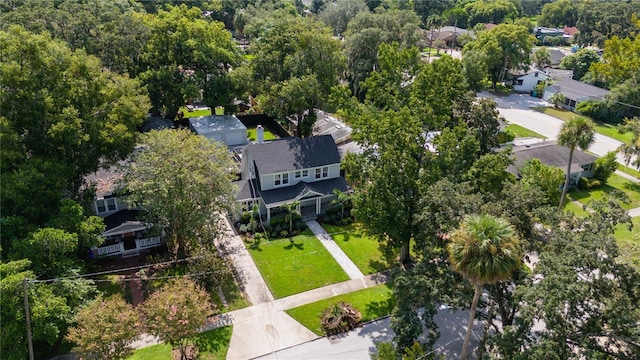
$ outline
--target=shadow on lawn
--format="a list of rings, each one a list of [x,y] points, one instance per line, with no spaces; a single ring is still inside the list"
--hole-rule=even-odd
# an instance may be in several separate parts
[[[623,186],[625,189],[640,193],[640,183],[636,183],[631,181],[627,181]]]
[[[283,247],[283,249],[288,250],[292,250],[294,247],[299,250],[304,250],[304,242],[297,244],[293,241],[288,243],[288,245]]]

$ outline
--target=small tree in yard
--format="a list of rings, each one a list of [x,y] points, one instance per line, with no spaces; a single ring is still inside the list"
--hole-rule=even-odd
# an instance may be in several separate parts
[[[321,329],[328,335],[332,335],[351,330],[355,328],[359,325],[362,318],[362,314],[350,304],[344,302],[340,302],[331,305],[322,312],[321,317]]]
[[[549,98],[549,102],[554,105],[555,108],[560,108],[561,104],[565,103],[566,99],[566,96],[560,93],[555,93]]]
[[[595,160],[594,167],[594,178],[601,181],[603,184],[607,182],[608,178],[614,173],[617,168],[618,163],[616,157],[616,152],[611,151],[604,156]]]
[[[334,189],[333,193],[336,197],[333,201],[332,199],[332,204],[339,204],[341,207],[341,221],[345,220],[344,219],[344,209],[346,204],[350,201],[351,197],[350,193],[339,191],[341,190],[335,189]]]
[[[132,351],[129,345],[139,336],[138,317],[132,306],[119,296],[114,296],[107,299],[98,298],[89,303],[76,314],[75,319],[76,325],[70,329],[66,339],[76,344],[72,352],[84,359],[125,359]]]
[[[293,202],[282,206],[283,210],[284,208],[287,212],[286,219],[288,221],[289,225],[289,239],[292,243],[293,241],[293,221],[294,215],[295,213],[296,215],[299,204],[298,200]]]
[[[186,352],[190,342],[204,324],[207,317],[211,313],[212,306],[209,299],[209,295],[190,279],[172,279],[159,290],[153,293],[141,306],[141,310],[144,321],[144,327],[147,332],[160,338],[160,340],[180,349],[180,359],[187,359]]]

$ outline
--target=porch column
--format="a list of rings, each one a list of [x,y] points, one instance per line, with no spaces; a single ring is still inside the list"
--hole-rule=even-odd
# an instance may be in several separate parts
[[[317,198],[316,199],[316,215],[319,215],[321,212],[321,198],[319,197]]]
[[[267,223],[271,222],[270,221],[270,210],[272,209],[267,207]]]

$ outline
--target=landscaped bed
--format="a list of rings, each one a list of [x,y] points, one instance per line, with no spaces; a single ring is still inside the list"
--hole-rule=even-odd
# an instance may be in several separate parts
[[[352,305],[361,312],[363,316],[362,321],[365,322],[373,320],[389,315],[395,304],[395,300],[391,290],[386,284],[376,286],[346,294],[336,296],[288,310],[285,312],[303,325],[318,335],[323,335],[321,328],[319,315],[324,309],[337,302],[343,301]]]
[[[288,238],[269,241],[263,239],[258,245],[248,244],[249,251],[274,296],[280,298],[328,285],[348,280],[349,278],[339,265],[310,230],[306,230],[301,234],[294,237],[291,243]]]
[[[608,179],[606,184],[594,189],[577,191],[571,192],[571,198],[578,201],[583,204],[588,205],[589,202],[593,200],[598,200],[603,198],[605,194],[611,193],[615,189],[622,191],[629,197],[630,203],[626,204],[622,204],[622,207],[627,210],[638,207],[640,207],[640,185],[618,175],[614,174]]]
[[[228,350],[232,332],[232,326],[227,326],[221,328],[215,329],[198,334],[195,341],[198,346],[198,359],[211,360],[221,360],[226,359],[226,355]],[[132,356],[127,360],[172,360],[172,346],[167,344],[159,344],[136,350]]]
[[[373,238],[366,235],[361,224],[355,223],[350,225],[342,226],[323,224],[322,227],[329,233],[336,243],[354,263],[360,270],[364,274],[371,274],[386,270],[389,268],[388,264],[379,248],[379,243]]]

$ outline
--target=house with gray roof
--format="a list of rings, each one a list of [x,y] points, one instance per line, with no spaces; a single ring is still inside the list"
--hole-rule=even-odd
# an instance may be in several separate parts
[[[245,209],[251,209],[255,204],[259,205],[260,213],[266,216],[268,222],[271,217],[272,210],[279,208],[283,205],[299,201],[299,213],[321,215],[329,206],[334,197],[333,190],[337,189],[344,192],[348,190],[345,179],[340,174],[340,156],[336,145],[331,135],[323,135],[304,138],[291,137],[263,143],[246,145],[242,151],[241,168],[241,180],[235,182],[239,189],[237,199]]]
[[[579,103],[590,100],[603,101],[610,93],[610,91],[579,81],[567,78],[558,80],[544,89],[543,98],[544,100],[548,101],[554,94],[559,93],[565,96],[566,100],[562,107],[575,112]]]
[[[562,169],[566,176],[570,149],[564,146],[558,145],[556,141],[545,141],[540,143],[513,147],[512,152],[514,156],[514,163],[507,168],[507,171],[520,179],[520,170],[530,159],[537,159],[544,164]],[[575,149],[573,155],[570,173],[570,184],[575,185],[581,177],[590,178],[594,176],[594,164],[597,157],[579,150]]]

